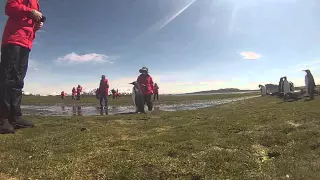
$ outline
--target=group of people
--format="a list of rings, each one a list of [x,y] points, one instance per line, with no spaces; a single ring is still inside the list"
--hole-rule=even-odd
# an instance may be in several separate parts
[[[288,81],[287,78],[288,77],[281,77],[279,83],[278,88],[278,92],[275,93],[280,97],[285,97],[285,98],[289,96],[290,97],[297,98],[294,93],[295,90],[294,85],[293,83]],[[306,72],[305,81],[305,88],[306,96],[309,96],[309,99],[312,100],[314,99],[315,90],[316,86],[313,76],[310,70],[303,70]],[[262,96],[266,96],[267,94],[267,90],[265,86],[263,85],[259,85],[260,91]]]
[[[114,99],[118,99],[119,95],[120,97],[118,89],[117,90],[113,89],[111,91],[113,98]]]
[[[153,106],[152,99],[152,95],[154,95],[154,100],[157,99],[158,101],[159,97],[159,86],[155,83],[154,83],[152,78],[149,73],[147,67],[142,67],[139,71],[140,75],[138,76],[137,81],[141,88],[140,90],[143,95],[143,99],[145,104],[148,106],[148,110],[152,112]],[[100,109],[106,111],[106,114],[108,114],[108,97],[109,87],[110,87],[108,79],[103,74],[102,76],[99,85],[99,87],[96,92],[97,98],[99,99],[100,103]],[[113,95],[113,100],[114,98],[115,100],[118,93],[118,89],[116,92],[113,88],[111,91]]]
[[[72,100],[80,100],[82,91],[82,86],[78,85],[77,88],[75,87],[72,88],[71,92],[72,96]],[[67,94],[67,93],[64,92],[66,91],[62,91],[60,95],[61,95],[61,99],[65,99],[65,98]]]
[[[73,87],[72,90],[72,100],[80,100],[82,91],[82,86],[80,85],[76,86],[78,87]]]

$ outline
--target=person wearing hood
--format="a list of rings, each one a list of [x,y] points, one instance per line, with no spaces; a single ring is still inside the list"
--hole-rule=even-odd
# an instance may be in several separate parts
[[[305,79],[306,87],[306,91],[309,95],[311,101],[312,100],[314,99],[315,83],[313,76],[310,71],[311,70],[304,70],[306,73]]]
[[[106,79],[105,75],[102,75],[101,78],[99,86],[99,92],[100,108],[101,110],[105,109],[106,110],[106,114],[108,114],[108,100],[109,84],[108,79]]]
[[[260,90],[261,92],[261,96],[263,96],[267,95],[266,88],[265,86],[261,85],[259,85]]]
[[[153,104],[151,100],[153,92],[154,87],[154,83],[152,78],[149,74],[148,69],[147,67],[142,67],[139,71],[140,75],[138,76],[137,81],[139,84],[141,88],[142,89],[140,89],[143,94],[145,104],[146,103],[148,107],[149,112],[150,110],[151,112],[153,108]]]

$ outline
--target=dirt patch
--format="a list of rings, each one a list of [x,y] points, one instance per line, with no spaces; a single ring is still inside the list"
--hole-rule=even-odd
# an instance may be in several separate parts
[[[0,180],[20,180],[18,178],[12,177],[6,174],[0,173]]]
[[[296,127],[296,128],[301,126],[302,124],[295,123],[290,121],[287,121],[286,123],[294,127]]]

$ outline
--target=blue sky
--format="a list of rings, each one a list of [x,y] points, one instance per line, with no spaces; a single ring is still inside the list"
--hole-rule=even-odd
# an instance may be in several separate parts
[[[162,93],[177,93],[233,87],[244,89],[257,88],[259,83],[277,83],[280,77],[285,75],[297,85],[303,85],[305,73],[300,70],[307,67],[311,69],[318,84],[320,76],[320,24],[318,18],[320,14],[320,2],[316,0],[145,0],[92,0],[44,1],[40,0],[42,13],[48,18],[43,30],[37,33],[35,43],[30,56],[30,67],[26,78],[25,91],[43,94],[47,93],[65,91],[69,92],[73,86],[80,84],[85,88],[94,88],[98,85],[101,74],[105,74],[110,80],[111,87],[127,90],[131,87],[128,83],[136,79],[140,67],[147,66],[151,74],[160,87]],[[0,31],[1,35],[6,19],[4,8],[0,8]]]

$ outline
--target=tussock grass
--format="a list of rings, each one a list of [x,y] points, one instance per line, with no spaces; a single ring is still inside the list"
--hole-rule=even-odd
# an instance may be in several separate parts
[[[172,112],[155,112],[145,115],[120,115],[101,117],[31,117],[37,124],[36,128],[18,130],[15,135],[0,135],[0,178],[33,179],[119,179],[123,180],[130,179],[187,179],[191,180],[206,179],[264,179],[268,180],[285,179],[318,179],[320,175],[320,100],[318,96],[315,101],[306,102],[302,101],[282,103],[283,101],[273,97],[262,97],[200,110]]]

